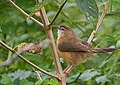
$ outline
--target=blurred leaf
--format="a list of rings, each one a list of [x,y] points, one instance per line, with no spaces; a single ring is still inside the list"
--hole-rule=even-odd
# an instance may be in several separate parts
[[[58,83],[56,79],[49,79],[51,80],[47,80],[43,81],[42,85],[58,85]]]
[[[120,48],[120,40],[118,40],[116,44],[116,47],[119,48]]]
[[[13,22],[9,22],[4,24],[1,26],[2,33],[7,35],[11,34],[9,35],[13,35],[16,29],[15,24],[14,26]]]
[[[120,77],[120,73],[115,73],[111,76]]]
[[[120,8],[117,8],[117,9],[107,14],[107,16],[112,16],[110,15],[115,16],[116,16],[120,17]]]
[[[27,80],[21,80],[20,83],[20,85],[34,85],[34,83]]]
[[[86,81],[96,76],[96,75],[100,75],[101,74],[97,71],[93,69],[88,69],[90,70],[86,70],[82,75],[81,73],[80,79],[84,80],[85,81]]]
[[[95,79],[97,83],[101,83],[100,82],[104,83],[110,80],[106,77],[106,75],[98,77]]]
[[[67,83],[73,82],[79,75],[81,73],[78,73],[74,75],[69,77],[66,79]]]
[[[58,83],[56,79],[50,79],[50,85],[58,85]]]
[[[99,67],[101,68],[102,67],[112,60],[112,57],[102,62]]]
[[[44,81],[39,80],[34,84],[37,85],[42,85],[42,82]]]
[[[8,34],[9,30],[8,25],[2,25],[1,29],[3,34]]]
[[[91,17],[97,19],[98,19],[98,8],[96,3],[95,0],[75,0],[76,3],[79,8],[87,17],[91,19]]]
[[[120,73],[115,73],[112,75],[112,79],[116,80],[115,81],[113,85],[119,85],[120,83]]]
[[[13,85],[13,81],[11,77],[5,74],[3,75],[2,76],[2,80],[1,78],[0,83],[7,85]]]
[[[13,77],[14,80],[18,78],[21,80],[24,79],[28,78],[32,73],[31,71],[18,70],[13,73],[7,74],[12,77]]]
[[[27,40],[30,36],[27,34],[22,34],[22,35],[15,37],[14,36],[15,41],[18,41],[16,42],[21,41]]]
[[[34,15],[34,14],[40,10],[40,8],[47,4],[51,2],[53,0],[44,0],[44,1],[37,3],[29,15],[28,19]]]
[[[0,32],[2,32],[1,27],[0,28]]]

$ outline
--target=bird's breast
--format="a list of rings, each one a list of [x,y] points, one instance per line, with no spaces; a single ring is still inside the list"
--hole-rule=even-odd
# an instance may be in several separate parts
[[[90,56],[90,53],[86,53],[78,52],[63,52],[58,49],[58,53],[60,56],[61,57],[65,60],[68,64],[77,65],[81,63],[86,61]]]

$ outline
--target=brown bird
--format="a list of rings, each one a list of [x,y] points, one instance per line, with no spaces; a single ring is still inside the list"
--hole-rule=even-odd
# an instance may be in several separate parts
[[[71,28],[65,25],[59,25],[58,27],[58,31],[57,46],[57,50],[59,55],[65,60],[68,65],[67,68],[65,68],[64,72],[66,76],[76,65],[77,65],[85,61],[94,53],[102,53],[111,52],[117,49],[113,48],[93,48],[92,45],[91,45],[87,42],[86,41],[82,41],[81,39],[77,37]]]

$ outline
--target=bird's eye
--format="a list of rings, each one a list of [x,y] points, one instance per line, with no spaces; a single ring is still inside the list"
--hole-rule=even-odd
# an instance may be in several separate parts
[[[63,27],[60,28],[62,29],[60,30],[65,31],[65,28]]]

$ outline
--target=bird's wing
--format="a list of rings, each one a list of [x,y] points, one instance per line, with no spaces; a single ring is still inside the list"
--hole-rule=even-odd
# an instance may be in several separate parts
[[[77,41],[68,42],[67,40],[67,42],[63,42],[58,44],[58,49],[63,52],[90,52],[90,51],[92,47],[89,43],[85,42]]]

